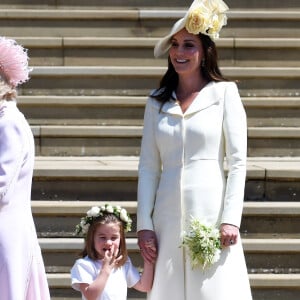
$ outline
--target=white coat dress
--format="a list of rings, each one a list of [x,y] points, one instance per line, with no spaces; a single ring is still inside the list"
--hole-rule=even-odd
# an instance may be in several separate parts
[[[243,204],[246,171],[247,131],[246,116],[235,82],[210,82],[201,90],[184,114],[176,101],[171,100],[164,104],[160,111],[161,104],[150,97],[147,102],[145,111],[142,143],[139,166],[137,230],[147,229],[156,231],[159,247],[153,287],[147,299],[156,300],[251,300],[252,298],[242,245],[240,239],[237,244],[222,250],[221,259],[208,270],[192,269],[188,256],[181,244],[183,232],[187,229],[192,216],[212,225],[218,226],[223,223],[240,226]],[[225,155],[229,169],[227,180],[223,168]]]
[[[23,115],[18,109],[14,101],[5,101],[0,104],[0,300],[49,300],[50,296],[40,247],[38,241],[31,211],[31,190],[34,161],[34,142],[31,130]]]

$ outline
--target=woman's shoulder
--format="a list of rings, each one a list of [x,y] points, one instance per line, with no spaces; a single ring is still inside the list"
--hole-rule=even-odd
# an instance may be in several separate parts
[[[232,81],[221,81],[219,82],[211,82],[209,85],[209,87],[208,92],[212,95],[216,96],[217,97],[221,100],[226,98],[226,95],[233,93],[236,94],[238,93],[238,88],[236,83]]]
[[[236,88],[237,86],[237,84],[233,81],[220,81],[216,82],[213,82],[213,85],[211,85],[215,88],[221,88],[225,89],[230,88]]]
[[[20,111],[17,106],[15,101],[5,101],[1,103],[0,110],[0,123],[5,124],[6,127],[11,126],[15,127],[17,126],[21,126],[25,120],[24,116]]]
[[[2,100],[0,103],[0,118],[9,116],[12,112],[17,111],[18,111],[15,101],[10,101]]]
[[[148,97],[146,105],[147,103],[147,105],[152,107],[158,110],[160,109],[161,105],[161,103],[157,100],[154,98],[155,93],[156,95],[157,90],[153,90],[149,93]]]

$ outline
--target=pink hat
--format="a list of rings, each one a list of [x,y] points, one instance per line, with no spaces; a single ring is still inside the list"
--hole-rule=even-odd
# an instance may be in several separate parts
[[[29,79],[29,73],[32,69],[28,67],[28,60],[27,49],[25,49],[21,46],[17,44],[15,40],[4,38],[6,37],[0,37],[0,77],[13,87],[17,87],[20,83],[21,84],[25,82]]]
[[[200,33],[207,35],[213,39],[213,40],[219,38],[219,33],[222,27],[227,24],[227,17],[225,13],[229,8],[222,0],[194,0],[189,9],[186,13],[184,17],[178,20],[173,26],[169,34],[158,41],[154,49],[154,56],[158,57],[162,55],[167,52],[171,45],[171,40],[174,35],[184,28],[189,32],[196,35]]]

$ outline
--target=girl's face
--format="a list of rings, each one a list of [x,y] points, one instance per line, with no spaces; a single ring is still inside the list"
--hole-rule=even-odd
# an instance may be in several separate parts
[[[108,224],[99,224],[96,229],[94,236],[94,245],[95,249],[98,254],[100,259],[104,258],[104,255],[106,251],[116,251],[116,249],[119,249],[121,236],[120,231],[120,227],[118,224],[114,223],[110,223]]]
[[[193,73],[199,74],[199,69],[201,65],[201,62],[204,57],[202,43],[199,37],[193,34],[188,33],[186,29],[183,29],[174,35],[171,41],[171,47],[169,53],[170,58],[175,70],[179,75],[184,74],[195,74]]]

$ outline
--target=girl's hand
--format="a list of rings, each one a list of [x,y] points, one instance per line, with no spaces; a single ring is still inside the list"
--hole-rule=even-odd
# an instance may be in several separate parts
[[[222,223],[220,228],[221,240],[221,245],[224,247],[226,247],[234,245],[238,242],[237,241],[239,234],[239,228],[233,225],[229,224],[226,224]]]
[[[103,268],[107,268],[112,269],[118,266],[119,263],[123,256],[121,254],[118,258],[118,254],[119,250],[117,247],[116,250],[113,244],[111,248],[112,249],[107,250],[105,253],[103,260]]]

